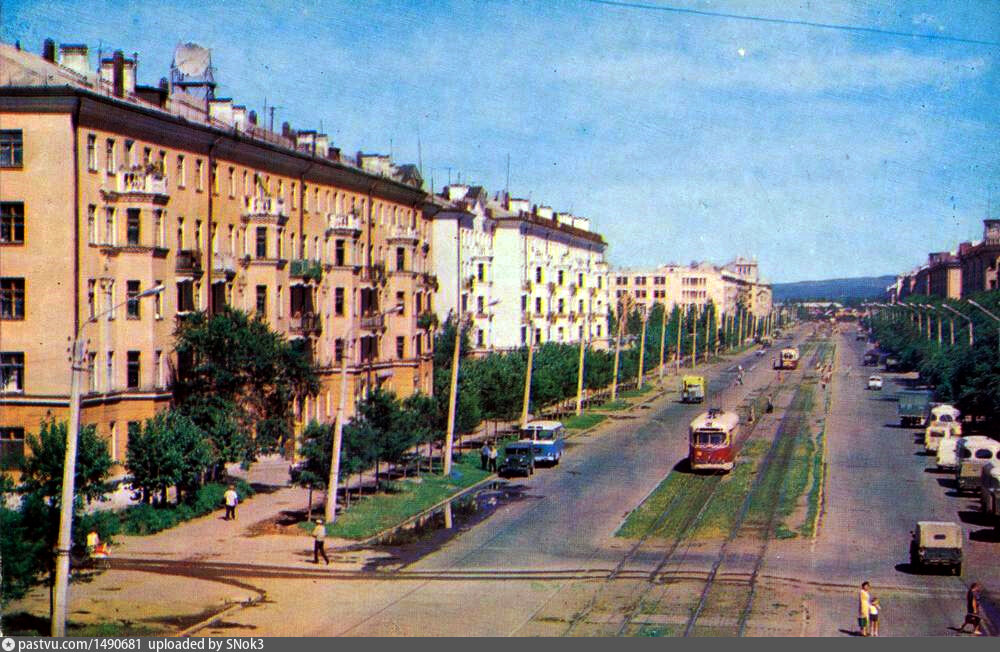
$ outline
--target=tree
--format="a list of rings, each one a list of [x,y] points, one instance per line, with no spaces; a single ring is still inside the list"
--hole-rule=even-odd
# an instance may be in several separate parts
[[[0,611],[10,602],[22,598],[38,580],[41,573],[45,568],[46,559],[49,555],[46,550],[43,540],[33,537],[26,526],[21,512],[7,507],[7,497],[14,492],[15,488],[9,477],[0,475],[0,544],[0,559],[2,563],[0,575],[2,582],[0,586]]]
[[[292,407],[295,401],[318,394],[319,382],[306,347],[290,343],[270,328],[262,318],[230,308],[210,316],[201,312],[189,315],[179,323],[175,333],[179,365],[173,391],[176,404],[213,440],[217,463],[254,460],[259,453],[279,451],[290,441],[292,434]]]
[[[168,410],[159,413],[145,422],[144,426],[130,434],[126,454],[126,466],[139,499],[143,502],[151,504],[157,495],[161,503],[166,501],[166,492],[169,487],[178,486],[178,502],[186,495],[193,495],[195,490],[200,487],[206,472],[214,459],[212,448],[202,432],[188,416],[174,410]]]
[[[333,427],[313,420],[303,429],[300,453],[303,461],[296,479],[296,483],[309,489],[309,494],[307,520],[311,522],[313,505],[312,495],[314,489],[324,489],[329,477],[332,460]]]

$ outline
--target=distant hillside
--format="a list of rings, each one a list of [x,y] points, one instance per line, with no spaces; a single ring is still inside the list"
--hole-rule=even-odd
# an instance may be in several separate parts
[[[880,276],[876,277],[867,277],[810,281],[772,284],[774,300],[782,302],[795,301],[860,299],[881,297],[888,285],[895,281],[896,276]]]

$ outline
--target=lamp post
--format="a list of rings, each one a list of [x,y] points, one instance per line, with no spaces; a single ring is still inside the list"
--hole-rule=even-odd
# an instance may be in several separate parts
[[[627,294],[619,304],[619,313],[614,362],[613,380],[611,394],[611,402],[617,399],[617,391],[619,367],[620,354],[622,331],[627,319]]]
[[[666,333],[667,314],[666,313],[666,305],[661,303],[662,310],[661,317],[661,332],[659,358],[659,379],[662,384],[664,372],[665,337]]]
[[[971,318],[958,311],[950,306],[942,303],[942,307],[960,317],[968,322],[968,337],[969,347],[971,348],[974,343],[973,324]],[[953,320],[952,323],[952,345],[954,345],[954,337]]]
[[[990,311],[971,299],[967,299],[968,304],[969,303],[983,312],[1000,325],[1000,317],[998,317]],[[998,326],[998,348],[1000,348],[1000,326]],[[971,327],[971,321],[970,323],[970,329]]]
[[[680,305],[678,308],[677,342],[675,361],[676,372],[679,376],[680,372],[681,351],[682,345],[682,333],[684,325],[683,325],[686,314],[686,306]]]
[[[85,327],[126,304],[163,292],[165,286],[157,285],[110,307],[102,313],[89,318],[81,324],[74,335],[71,352],[71,380],[70,415],[66,443],[60,509],[60,518],[56,552],[56,562],[51,633],[52,637],[64,637],[66,633],[66,623],[68,603],[68,589],[75,482],[75,472],[80,414],[80,375],[86,369],[84,355],[85,344],[81,337]]]
[[[642,317],[642,322],[640,340],[640,348],[638,361],[637,380],[637,389],[643,387],[644,375],[643,371],[644,361],[644,352],[646,328],[649,315],[648,305],[644,310]]]
[[[520,422],[520,426],[522,430],[526,428],[528,420],[528,412],[530,400],[530,390],[532,369],[533,357],[534,335],[534,329],[533,324],[529,324],[528,351],[528,357],[526,367],[524,386],[522,410]]]
[[[585,341],[589,339],[589,313],[584,316],[585,323],[584,332],[588,336],[585,338],[581,333],[579,349],[578,372],[576,406],[575,414],[579,417],[582,413],[582,408],[584,376],[585,348]]]
[[[337,514],[336,508],[339,483],[340,461],[342,446],[344,418],[346,407],[347,383],[347,364],[353,333],[353,324],[349,321],[348,326],[344,333],[341,355],[340,381],[338,411],[335,422],[331,454],[331,466],[328,480],[327,497],[324,515],[326,523],[331,524],[335,522]],[[402,306],[398,305],[392,309],[378,314],[383,316],[397,313],[402,311]]]
[[[696,369],[697,357],[697,329],[698,309],[696,305],[692,305],[693,310],[692,331],[691,330],[692,338],[692,370]]]

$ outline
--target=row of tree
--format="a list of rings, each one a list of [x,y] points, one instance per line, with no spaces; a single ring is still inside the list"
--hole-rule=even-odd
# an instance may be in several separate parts
[[[968,416],[991,417],[1000,411],[1000,325],[989,316],[966,301],[943,300],[937,297],[911,296],[901,302],[904,306],[876,308],[869,323],[880,349],[897,357],[904,367],[919,371],[922,380],[935,387],[936,398],[954,404]],[[971,299],[995,314],[1000,314],[1000,291],[978,293]],[[970,347],[968,325],[971,321],[973,341]],[[945,305],[961,313],[964,318],[944,309]],[[934,306],[930,310],[921,306]]]

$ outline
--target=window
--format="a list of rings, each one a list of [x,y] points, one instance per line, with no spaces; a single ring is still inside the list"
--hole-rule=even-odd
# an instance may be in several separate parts
[[[396,252],[396,269],[399,271],[405,271],[405,248],[401,247],[397,247]]]
[[[344,340],[339,338],[335,340],[335,361],[340,363],[343,359],[344,355]]]
[[[0,244],[24,244],[24,207],[22,202],[0,202]]]
[[[236,188],[235,167],[228,167],[228,178],[229,194],[230,198],[235,197],[236,192]]]
[[[22,166],[23,152],[23,139],[22,130],[0,130],[0,168],[18,168]]]
[[[183,188],[186,186],[186,168],[184,155],[177,155],[177,188]]]
[[[260,227],[256,227],[256,256],[259,258],[267,258],[267,227],[258,226]]]
[[[162,370],[163,369],[162,362],[162,350],[158,350],[154,352],[154,366],[153,383],[154,387],[163,387]]]
[[[163,248],[164,245],[163,218],[163,211],[159,209],[153,211],[154,219],[154,230],[155,246]]]
[[[334,306],[334,311],[336,315],[344,315],[344,304],[345,296],[343,287],[335,287]]]
[[[140,209],[136,208],[129,208],[127,211],[127,244],[131,246],[136,246],[140,245]]]
[[[584,276],[581,272],[578,275],[578,280],[577,285],[582,288],[584,285]]]
[[[96,135],[90,133],[87,138],[87,151],[88,171],[97,171],[98,167],[98,162],[96,148]]]
[[[126,315],[128,319],[140,319],[140,301],[138,296],[140,292],[140,281],[136,280],[128,280],[126,294],[127,302],[127,313]]]
[[[114,139],[106,139],[106,173],[110,175],[115,173],[117,165],[116,164],[116,143]]]
[[[405,358],[405,336],[396,336],[396,354],[397,358],[401,359]]]
[[[526,344],[527,342],[527,330],[525,326],[521,326],[521,341],[522,345]]]
[[[144,167],[148,167],[151,163],[152,149],[146,146],[143,150],[143,158],[142,162]]]
[[[115,295],[114,288],[115,282],[112,280],[106,282],[105,289],[105,309],[107,312],[107,320],[113,320],[116,316]]]
[[[267,304],[267,285],[256,285],[256,310],[259,315],[266,316]]]
[[[132,389],[137,389],[140,385],[140,351],[128,351],[127,356],[127,388]]]
[[[200,192],[204,190],[204,178],[203,161],[200,159],[196,159],[195,166],[195,176],[196,190]]]
[[[602,277],[598,277],[598,289],[601,289],[603,286],[603,279]]]
[[[533,311],[537,314],[541,314],[542,312],[542,301],[541,297],[536,297],[535,300],[535,311]]]
[[[278,285],[276,292],[277,314],[278,319],[283,318],[284,314],[283,307],[283,289],[281,285]]]
[[[480,281],[485,281],[485,268],[484,264],[480,263],[477,266],[477,279]]]
[[[193,285],[193,281],[180,281],[176,283],[177,291],[177,309],[178,313],[183,313],[195,310]]]
[[[135,140],[127,139],[125,141],[125,153],[124,162],[126,166],[133,166],[135,162],[133,157]]]
[[[21,470],[25,455],[25,433],[23,428],[19,427],[0,427],[0,471]]]
[[[195,249],[200,250],[202,246],[202,220],[196,220],[195,222],[194,245]]]
[[[210,175],[210,186],[212,190],[213,195],[218,196],[219,192],[218,177],[218,167],[217,163],[213,162],[210,167],[209,173]]]
[[[540,283],[541,281],[542,283],[542,268],[540,267],[536,267],[535,274],[535,281]]]
[[[96,205],[88,205],[87,214],[88,244],[97,244],[98,239],[98,235],[96,221]]]
[[[564,284],[564,274],[563,270],[559,270],[557,274],[557,282],[560,287]]]
[[[477,298],[477,314],[485,314],[485,299],[482,295]]]
[[[162,300],[163,292],[161,291],[154,295],[154,317],[157,319],[161,319],[163,315],[162,312]],[[154,280],[154,287],[160,287],[162,284],[162,280]]]
[[[534,342],[537,343],[541,343],[542,341],[542,332],[540,328],[535,328],[534,335]]]
[[[105,231],[104,244],[110,245],[114,245],[116,241],[115,210],[113,207],[106,207],[105,210],[106,215],[105,220]]]
[[[20,320],[24,319],[25,301],[25,283],[23,278],[0,278],[0,320]]]
[[[484,337],[484,329],[477,329],[477,347],[483,347],[485,342]]]
[[[526,295],[522,295],[521,298],[521,310],[522,312],[527,311],[528,307],[528,296]]]
[[[0,393],[11,392],[22,392],[24,389],[24,356],[23,352],[0,352]]]
[[[94,318],[96,315],[96,281],[93,279],[89,279],[87,283],[87,292],[88,312],[89,318]]]
[[[345,242],[342,238],[335,241],[335,259],[334,264],[337,266],[346,266],[346,257]]]
[[[178,251],[184,250],[184,217],[178,217],[178,223],[176,236],[177,242],[176,244]]]
[[[558,310],[557,312],[561,314],[564,313],[564,299],[560,298],[558,301]]]
[[[401,316],[405,316],[405,293],[400,291],[396,293],[396,305],[399,312],[397,313]]]

